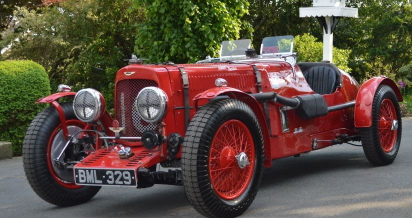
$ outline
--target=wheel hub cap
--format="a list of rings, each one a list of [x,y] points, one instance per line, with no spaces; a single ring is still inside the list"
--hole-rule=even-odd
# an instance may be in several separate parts
[[[247,156],[245,152],[242,152],[235,156],[235,157],[237,161],[238,165],[241,169],[243,169],[247,166],[251,164],[250,163]]]
[[[398,128],[398,120],[393,120],[392,123],[391,130],[397,130]]]

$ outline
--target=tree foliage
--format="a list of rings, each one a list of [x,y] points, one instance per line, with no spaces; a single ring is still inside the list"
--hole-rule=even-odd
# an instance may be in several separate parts
[[[12,0],[4,0],[0,1],[0,31],[2,31],[9,27],[13,20],[13,11],[16,10],[21,7],[25,7],[31,9],[35,9],[41,6],[42,4],[42,0],[18,0],[20,1]]]
[[[14,14],[22,23],[13,33],[8,35],[4,45],[13,44],[6,55],[7,59],[28,59],[36,61],[46,68],[53,88],[59,83],[64,83],[76,86],[73,88],[91,87],[102,91],[112,105],[114,75],[119,68],[125,65],[124,59],[129,58],[133,52],[135,37],[137,29],[136,25],[143,20],[143,11],[139,8],[131,8],[131,1],[94,0],[72,0],[60,2],[56,5],[42,8],[40,12],[22,8]]]
[[[301,35],[303,40],[304,33],[309,33],[319,40],[323,30],[315,18],[299,18],[299,7],[311,7],[313,0],[240,0],[236,1],[226,0],[201,1],[197,0],[132,0],[120,1],[98,0],[45,0],[50,7],[41,7],[23,8],[14,14],[21,25],[0,43],[4,47],[12,43],[12,47],[5,57],[9,59],[31,59],[43,65],[47,70],[53,87],[60,83],[76,84],[76,89],[87,86],[101,90],[111,99],[115,71],[122,67],[126,58],[134,51],[141,57],[148,58],[153,62],[171,61],[181,63],[195,61],[209,55],[216,57],[221,41],[230,39],[249,38],[254,28],[253,39],[254,48],[258,51],[263,37],[277,35]],[[348,66],[342,62],[351,49],[348,67],[352,69],[351,73],[361,80],[371,76],[382,74],[395,78],[403,78],[407,73],[399,68],[412,63],[412,11],[411,4],[406,0],[349,0],[348,6],[359,8],[359,19],[342,18],[334,33],[334,46],[347,52],[341,55],[334,55],[334,61],[341,66]],[[314,52],[301,44],[299,54],[302,60],[306,55],[306,60],[319,60],[322,52]],[[321,44],[315,43],[307,38],[309,44],[317,49]],[[41,0],[19,1],[19,4],[38,2]],[[310,54],[317,57],[313,59],[309,59]]]
[[[411,85],[412,83],[412,64],[407,64],[409,65],[406,65],[400,68],[399,71],[398,71],[401,76],[400,79],[407,83],[409,85]]]
[[[351,5],[359,8],[359,19],[344,19],[338,24],[335,36],[335,45],[341,48],[352,49],[353,52],[350,58],[350,66],[358,78],[367,78],[377,75],[386,75],[392,78],[404,77],[399,72],[399,68],[412,62],[412,42],[411,38],[412,32],[412,7],[408,0],[352,0]]]
[[[298,62],[318,62],[322,60],[323,56],[323,43],[318,41],[314,36],[307,34],[295,37],[295,51],[298,52]],[[348,72],[351,70],[348,66],[351,50],[340,49],[333,47],[333,61],[336,66],[345,71]]]
[[[50,94],[50,86],[48,78],[44,68],[38,64],[31,61],[0,61],[0,102],[3,102],[0,105],[0,141],[8,141],[12,142],[14,156],[22,154],[22,144],[25,133],[31,121],[40,110],[42,109],[43,105],[35,104],[36,100],[42,97]]]
[[[412,28],[412,12],[410,0],[350,0],[346,2],[348,7],[357,7],[359,10],[359,18],[342,18],[338,24],[334,32],[334,46],[341,49],[352,51],[348,59],[348,65],[352,70],[352,74],[360,80],[377,75],[386,75],[392,78],[397,78],[404,77],[404,71],[398,71],[402,66],[412,63],[412,46],[411,42]],[[313,0],[277,0],[273,1],[265,0],[249,0],[250,4],[249,15],[244,17],[247,21],[251,23],[254,30],[254,37],[253,41],[254,47],[258,50],[263,37],[275,35],[302,35],[307,32],[321,41],[322,29],[316,19],[312,18],[299,18],[299,7],[311,7]],[[334,62],[340,62],[340,56],[334,55]],[[300,56],[307,55],[300,52]],[[309,50],[305,50],[308,52],[314,54]]]
[[[302,35],[305,33],[309,33],[318,37],[321,37],[322,30],[317,22],[315,18],[299,18],[299,7],[311,7],[314,0],[249,0],[250,5],[249,10],[249,15],[245,16],[244,20],[251,23],[254,31],[253,34],[253,44],[255,49],[259,50],[263,38],[269,36],[294,35],[292,36]]]
[[[211,1],[191,0],[134,0],[135,4],[135,8],[140,8],[142,4],[146,6],[146,21],[140,25],[136,41],[136,52],[141,57],[147,58],[151,61],[156,62],[171,61],[180,63],[191,62],[201,59],[208,55],[216,56],[220,47],[221,41],[226,40],[238,39],[242,25],[241,17],[248,12],[248,0],[215,0]]]

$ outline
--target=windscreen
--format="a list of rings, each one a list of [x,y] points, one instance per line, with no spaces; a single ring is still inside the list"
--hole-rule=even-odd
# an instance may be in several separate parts
[[[262,42],[261,50],[261,54],[264,55],[271,55],[281,53],[292,53],[293,51],[293,47],[294,37],[290,35],[286,35],[288,36],[277,36],[265,37]]]
[[[245,51],[251,47],[251,40],[249,39],[240,39],[242,40],[223,41],[221,45],[220,57],[240,56],[246,56]]]

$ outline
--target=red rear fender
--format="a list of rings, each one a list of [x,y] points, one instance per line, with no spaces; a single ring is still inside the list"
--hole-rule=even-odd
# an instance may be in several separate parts
[[[359,128],[366,127],[370,127],[372,124],[372,109],[373,101],[376,91],[380,85],[387,85],[391,87],[395,93],[397,97],[399,102],[402,102],[403,100],[402,94],[400,92],[398,87],[393,80],[383,76],[377,77],[372,78],[363,84],[360,88],[357,95],[356,99],[356,103],[354,113],[354,121],[355,127]]]
[[[260,124],[264,140],[265,152],[265,158],[264,163],[265,167],[271,167],[272,164],[271,159],[271,149],[270,144],[269,133],[267,124],[264,113],[258,101],[253,97],[237,89],[228,87],[217,87],[205,91],[201,93],[194,97],[195,109],[198,110],[198,102],[202,100],[209,100],[221,95],[227,96],[233,99],[237,99],[246,103],[254,112]]]

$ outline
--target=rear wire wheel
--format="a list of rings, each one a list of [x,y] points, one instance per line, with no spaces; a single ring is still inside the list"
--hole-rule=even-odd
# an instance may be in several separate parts
[[[378,87],[373,100],[372,111],[372,125],[373,126],[361,129],[361,133],[362,143],[365,155],[371,164],[378,166],[382,166],[390,164],[395,160],[400,147],[402,128],[402,123],[400,109],[398,100],[393,90],[388,86],[382,85]]]
[[[254,200],[260,185],[263,169],[263,138],[259,124],[255,115],[248,105],[238,100],[229,99],[210,103],[199,110],[192,119],[186,132],[182,156],[182,171],[186,194],[190,202],[198,212],[209,217],[223,217],[228,218],[238,216],[245,212]]]
[[[52,160],[56,159],[66,142],[64,138],[58,113],[54,107],[50,106],[37,115],[27,130],[23,145],[23,162],[25,173],[30,185],[37,195],[47,202],[60,206],[70,206],[80,204],[86,202],[95,196],[101,187],[85,186],[79,186],[74,183],[73,170],[66,169],[62,170],[55,166]],[[64,112],[69,133],[73,134],[85,128],[86,124],[78,120],[75,116],[73,110],[72,103],[62,103],[61,106]]]

